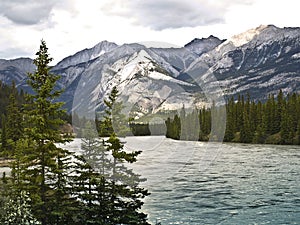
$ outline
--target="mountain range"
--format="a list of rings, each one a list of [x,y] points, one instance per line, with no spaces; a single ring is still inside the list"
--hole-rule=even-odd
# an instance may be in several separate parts
[[[228,97],[249,93],[253,100],[264,100],[271,94],[277,94],[280,89],[286,94],[300,91],[300,28],[281,28],[271,25],[254,28],[225,40],[212,36],[200,39],[195,39],[181,48],[151,48],[136,43],[119,45],[104,40],[92,48],[83,50],[65,58],[56,65],[52,67],[51,72],[62,76],[57,85],[65,90],[60,100],[66,102],[65,108],[84,115],[103,109],[103,98],[107,97],[112,87],[117,86],[120,92],[120,97],[134,117],[140,117],[144,115],[169,110],[175,110],[183,107],[190,108],[205,106],[210,104],[214,101],[218,104],[223,104]],[[35,68],[32,59],[26,58],[20,58],[12,60],[0,59],[0,80],[5,83],[11,83],[14,79],[18,88],[30,91],[26,81],[28,72],[33,72]]]

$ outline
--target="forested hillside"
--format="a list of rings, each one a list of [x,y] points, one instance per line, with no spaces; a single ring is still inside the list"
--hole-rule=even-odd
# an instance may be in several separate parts
[[[281,90],[277,96],[271,95],[268,98],[266,102],[257,101],[253,101],[249,95],[245,96],[239,95],[236,100],[233,97],[228,100],[226,106],[226,129],[224,139],[225,142],[259,143],[274,144],[300,144],[300,95],[295,93],[284,96]],[[199,110],[195,110],[190,114],[186,114],[183,109],[180,114],[168,119],[166,122],[167,132],[165,136],[176,139],[206,141],[210,139],[211,127],[211,114],[213,109],[203,108]],[[193,130],[192,128],[196,126]]]
[[[9,104],[10,100],[10,99],[13,95],[16,100],[18,107],[22,107],[21,106],[25,101],[25,95],[23,91],[18,91],[15,86],[15,84],[13,81],[12,85],[7,85],[3,83],[0,80],[0,112],[1,118],[5,118],[7,115],[7,108]],[[2,121],[0,124],[0,127],[2,127]]]

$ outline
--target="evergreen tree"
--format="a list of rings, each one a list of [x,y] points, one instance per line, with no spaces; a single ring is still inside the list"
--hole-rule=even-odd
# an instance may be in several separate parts
[[[289,121],[289,117],[285,109],[282,113],[281,130],[280,129],[281,139],[281,144],[285,144],[289,143],[289,136],[290,130],[289,123],[290,125]]]
[[[64,122],[59,118],[63,112],[61,108],[63,103],[54,101],[61,95],[61,90],[56,90],[55,85],[60,76],[50,73],[48,64],[53,60],[48,53],[45,41],[41,40],[40,50],[36,53],[37,57],[33,63],[37,66],[35,73],[28,73],[28,83],[35,94],[28,95],[28,102],[25,106],[24,114],[26,123],[25,126],[25,136],[28,140],[28,148],[23,150],[28,154],[23,158],[21,175],[24,183],[24,189],[29,192],[33,206],[33,213],[36,217],[43,225],[48,224],[62,224],[66,221],[63,219],[69,217],[68,207],[66,207],[68,194],[66,189],[67,175],[69,169],[68,166],[70,159],[70,152],[61,148],[56,145],[58,143],[64,143],[70,140],[61,136],[59,129]]]
[[[20,110],[17,104],[16,98],[16,94],[12,93],[10,96],[9,100],[9,104],[7,108],[7,120],[6,124],[7,130],[7,139],[10,140],[9,153],[10,156],[13,156],[14,154],[15,149],[17,140],[18,140],[22,137],[23,133],[23,126],[22,128],[23,120],[22,115]]]
[[[180,116],[181,128],[181,132],[180,136],[182,137],[179,137],[183,140],[188,140],[188,136],[190,131],[189,129],[188,122],[186,116],[186,112],[184,104],[180,112]]]
[[[108,209],[109,209],[107,217],[108,218],[107,224],[147,224],[147,215],[139,211],[143,204],[142,199],[150,194],[146,189],[139,187],[139,183],[143,181],[140,177],[131,170],[126,167],[126,163],[132,163],[136,162],[137,158],[141,151],[128,152],[124,150],[124,146],[114,131],[113,122],[113,118],[117,118],[117,122],[119,118],[123,118],[119,114],[122,107],[121,103],[117,101],[118,91],[116,87],[114,87],[108,99],[104,101],[104,102],[107,107],[105,111],[106,114],[100,124],[100,136],[106,135],[110,138],[103,140],[107,151],[111,153],[112,158],[112,162],[110,166],[110,173],[109,177],[103,177],[100,183],[100,190],[107,190],[106,200],[109,196],[109,201],[105,203]],[[117,123],[116,127],[120,127]]]
[[[102,168],[100,169],[101,171],[104,166],[104,162],[100,160],[99,159],[100,156],[104,161],[107,157],[107,151],[106,151],[98,137],[98,134],[96,129],[97,128],[92,126],[92,122],[91,121],[87,121],[82,131],[81,146],[81,150],[83,150],[82,156],[87,160],[87,162],[92,168],[97,169]]]
[[[80,208],[77,208],[75,212],[78,216],[76,220],[78,224],[110,224],[110,218],[112,209],[109,195],[111,186],[108,181],[109,172],[111,168],[110,159],[108,153],[103,144],[99,139],[96,130],[92,125],[91,121],[87,121],[83,130],[82,131],[81,148],[83,151],[82,155],[76,157],[75,164],[75,169],[73,179],[73,195],[80,200]]]
[[[254,101],[251,101],[250,107],[249,114],[250,127],[251,137],[253,137],[256,130],[256,128],[258,124],[258,120],[257,105]]]
[[[113,128],[112,119],[113,112],[114,102],[116,102],[118,95],[118,91],[116,86],[114,86],[107,100],[106,98],[104,101],[106,107],[105,112],[104,119],[99,122],[99,128],[98,126],[99,134],[102,137],[109,137],[112,132],[114,132]]]
[[[166,133],[166,137],[168,138],[172,138],[171,128],[172,126],[171,122],[171,118],[169,116],[165,122],[167,130]]]
[[[253,138],[253,143],[262,144],[265,142],[265,137],[266,139],[265,133],[265,129],[259,124],[256,129],[256,131]]]
[[[228,141],[229,142],[233,140],[234,138],[235,129],[234,128],[234,117],[235,119],[234,112],[234,98],[232,97],[227,104],[227,108],[226,106],[227,111],[226,113],[227,117],[226,124],[226,128],[225,132],[224,141]]]
[[[112,210],[111,204],[109,196],[110,191],[109,188],[110,186],[107,180],[90,166],[86,158],[81,155],[79,156],[75,156],[75,169],[73,173],[73,177],[72,194],[79,202],[78,207],[75,208],[74,213],[75,219],[74,217],[75,224],[81,225],[100,224],[111,224],[110,222],[113,215]]]
[[[6,118],[4,114],[2,114],[1,119],[2,126],[1,135],[1,152],[0,156],[7,157],[8,157],[8,145],[9,147],[8,143],[7,132],[6,130],[7,130],[6,126],[7,128],[6,122]]]
[[[276,133],[277,129],[275,120],[276,106],[274,95],[270,95],[266,103],[265,107],[265,111],[264,113],[266,121],[266,132],[268,135],[272,135]]]
[[[248,93],[246,103],[244,104],[243,113],[243,119],[242,126],[240,132],[240,141],[244,143],[251,143],[251,142],[253,138],[253,134],[254,128],[252,131],[251,123],[253,123],[254,122],[251,117],[251,116],[254,117],[254,111],[253,113],[252,111],[253,115],[250,115],[250,105],[251,107],[250,101],[250,97]]]
[[[36,225],[41,224],[34,216],[31,211],[31,200],[29,196],[29,195],[24,192],[20,192],[22,193],[18,196],[14,196],[7,201],[4,206],[2,214],[0,216],[0,223],[3,225]]]
[[[181,136],[181,121],[178,115],[176,114],[173,119],[168,118],[165,122],[167,128],[166,137],[168,138],[177,139],[175,140],[180,140]],[[190,126],[190,121],[192,121],[188,118],[185,118],[185,126]],[[190,135],[191,131],[191,130],[186,134],[186,138],[188,139]]]
[[[291,136],[293,136],[297,129],[297,125],[299,114],[297,114],[297,97],[296,93],[294,93],[288,96],[287,105],[287,112],[290,117],[290,128]]]
[[[181,122],[180,117],[176,114],[174,117],[172,128],[173,138],[179,140],[180,140],[181,136]],[[194,130],[190,130],[189,134],[187,135],[190,136],[193,131]],[[192,121],[188,118],[185,119],[188,119],[186,120],[191,122]]]
[[[275,127],[274,133],[276,133],[280,132],[282,116],[285,105],[284,98],[282,90],[280,90],[277,96],[277,102],[275,111],[274,124],[275,122],[274,129]]]
[[[240,131],[243,125],[244,121],[243,122],[244,118],[244,112],[243,114],[244,106],[244,96],[240,96],[239,94],[237,104],[234,106],[236,106],[235,109],[236,118],[235,119],[236,123],[235,126],[238,131]]]
[[[257,105],[256,108],[257,108],[256,111],[256,117],[257,121],[256,126],[257,128],[259,125],[263,128],[265,128],[264,123],[266,122],[263,119],[263,106],[261,101],[259,101],[255,104]]]
[[[200,133],[199,135],[201,140],[207,141],[211,132],[211,111],[210,109],[202,108],[201,110],[200,108],[199,115],[200,129]]]

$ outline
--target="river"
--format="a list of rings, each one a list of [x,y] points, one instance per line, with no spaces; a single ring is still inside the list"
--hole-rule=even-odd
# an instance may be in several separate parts
[[[208,143],[169,140],[163,137],[132,137],[126,138],[127,144],[124,146],[128,149],[139,149],[143,150],[133,168],[149,180],[143,184],[152,194],[146,199],[144,210],[149,214],[149,218],[152,223],[156,221],[166,224],[274,224],[300,224],[300,146],[285,146],[263,145]]]
[[[300,224],[300,146],[288,146],[212,143],[177,141],[158,136],[148,137],[129,137],[125,139],[125,150],[143,150],[137,162],[129,166],[148,180],[141,184],[150,191],[151,195],[146,198],[143,209],[149,216],[149,221],[153,224],[157,221],[163,225],[170,224],[187,224],[191,225],[212,224]],[[64,147],[76,152],[80,146],[80,139],[77,139]]]

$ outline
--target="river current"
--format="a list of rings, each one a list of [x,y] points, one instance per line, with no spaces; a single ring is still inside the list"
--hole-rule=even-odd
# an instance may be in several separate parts
[[[144,150],[137,162],[133,167],[148,180],[144,184],[152,194],[146,200],[144,210],[148,213],[151,222],[159,221],[163,224],[294,224],[300,224],[300,146],[249,145],[245,144],[229,144],[176,141],[160,137],[131,137],[126,139],[126,147]]]
[[[129,166],[148,180],[141,184],[150,191],[151,195],[146,198],[143,209],[149,216],[149,221],[153,224],[159,221],[162,225],[169,224],[188,224],[192,225],[211,224],[300,224],[300,146],[285,146],[212,143],[177,141],[158,136],[148,137],[129,137],[125,139],[125,150],[143,150],[137,162]],[[78,139],[69,148],[78,148]]]

